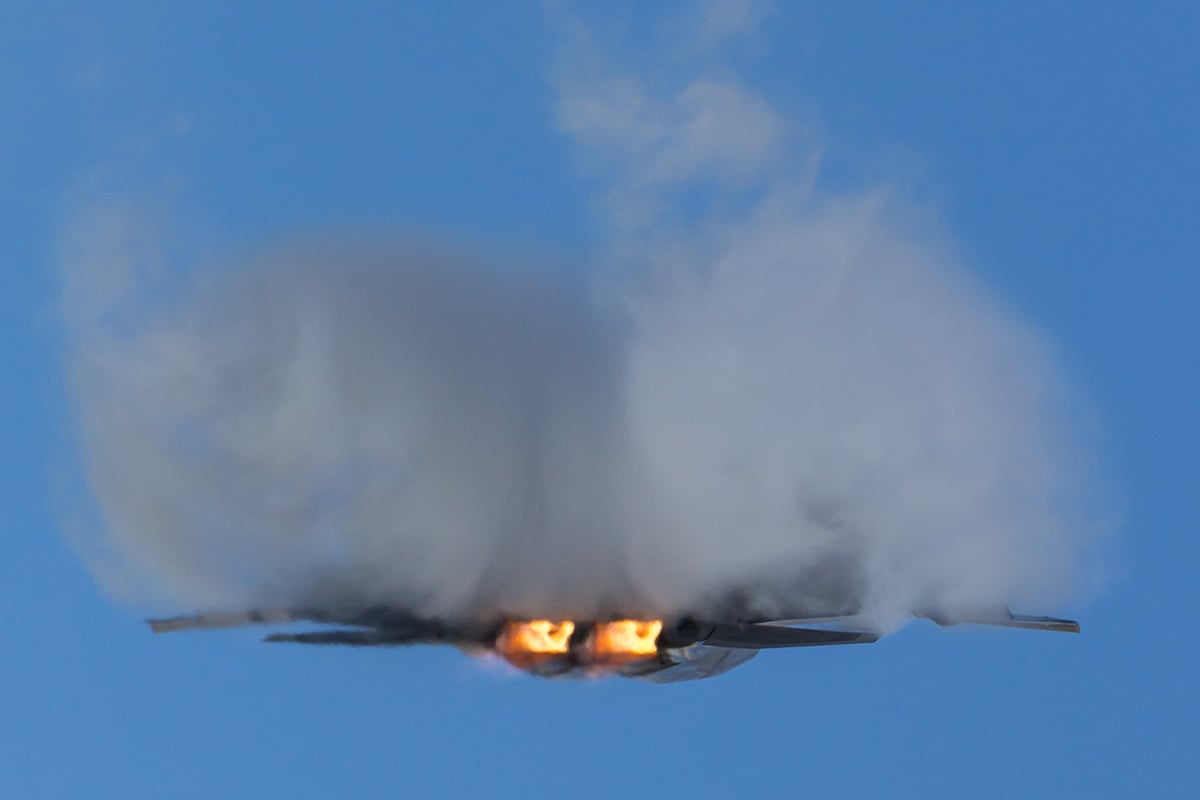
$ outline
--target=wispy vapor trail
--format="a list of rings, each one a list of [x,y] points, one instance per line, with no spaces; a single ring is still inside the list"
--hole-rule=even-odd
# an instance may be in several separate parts
[[[619,269],[591,276],[390,239],[321,239],[268,251],[232,269],[199,274],[169,295],[147,291],[136,264],[157,262],[158,251],[136,216],[91,203],[67,235],[64,303],[72,331],[71,369],[89,484],[100,509],[107,542],[129,573],[187,605],[393,601],[435,614],[506,613],[556,617],[700,610],[736,588],[762,610],[858,605],[884,625],[915,609],[973,610],[1010,602],[1053,601],[1069,586],[1072,563],[1083,532],[1061,383],[1039,338],[992,303],[943,249],[905,226],[884,191],[832,197],[782,177],[803,172],[810,154],[788,155],[787,124],[768,102],[728,79],[694,77],[667,91],[610,68],[585,40],[556,71],[560,125],[602,180]],[[683,194],[741,192],[737,208],[712,219],[680,207]]]

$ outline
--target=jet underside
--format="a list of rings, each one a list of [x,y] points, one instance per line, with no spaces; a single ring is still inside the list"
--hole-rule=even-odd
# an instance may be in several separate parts
[[[495,654],[528,673],[545,677],[618,675],[658,682],[675,682],[716,676],[747,662],[764,649],[871,643],[879,639],[879,633],[864,628],[854,615],[790,618],[786,620],[761,619],[712,621],[689,618],[662,621],[610,620],[575,622],[532,621],[500,618],[483,621],[456,622],[424,617],[391,606],[341,610],[309,608],[214,612],[149,621],[155,632],[301,623],[318,624],[322,629],[274,632],[264,637],[266,642],[354,646],[449,645],[477,655]],[[931,613],[916,614],[946,626],[962,622],[1078,633],[1079,625],[1071,620],[1018,615],[1003,611],[961,618]]]

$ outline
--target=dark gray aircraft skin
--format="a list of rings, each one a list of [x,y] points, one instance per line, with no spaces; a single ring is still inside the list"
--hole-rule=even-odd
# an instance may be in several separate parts
[[[765,649],[868,643],[877,641],[879,633],[855,628],[856,619],[853,613],[773,619],[732,617],[714,621],[687,617],[665,621],[656,639],[656,653],[615,664],[598,664],[589,653],[587,643],[599,622],[575,622],[566,651],[518,665],[532,674],[548,677],[612,674],[665,683],[713,677],[745,663]],[[263,641],[352,646],[449,645],[474,653],[495,652],[506,624],[525,621],[502,617],[478,622],[455,622],[419,616],[397,607],[378,606],[354,609],[305,608],[216,612],[148,621],[155,633],[199,629],[220,629],[262,624],[312,623],[327,626],[319,630],[271,633]],[[1011,614],[1006,608],[993,613],[958,618],[935,613],[914,613],[944,626],[964,623],[1079,633],[1078,622],[1048,617]]]

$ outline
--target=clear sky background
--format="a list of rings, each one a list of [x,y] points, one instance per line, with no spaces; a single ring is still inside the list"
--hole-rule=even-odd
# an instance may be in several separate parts
[[[891,183],[936,215],[974,271],[1009,307],[1044,331],[1100,421],[1103,499],[1121,520],[1104,554],[1104,585],[1051,612],[1082,619],[1082,637],[913,625],[873,646],[773,653],[716,680],[664,687],[621,681],[558,683],[498,675],[449,650],[306,650],[258,645],[256,632],[154,638],[134,614],[106,600],[58,534],[62,487],[71,483],[55,304],[55,249],[72,186],[101,166],[133,186],[179,185],[177,215],[221,242],[250,245],[294,228],[393,221],[588,253],[600,239],[592,188],[556,123],[549,73],[561,36],[537,4],[433,3],[107,3],[0,2],[0,351],[6,379],[0,398],[8,550],[0,557],[0,616],[6,636],[0,667],[0,796],[18,798],[84,797],[603,796],[626,790],[705,797],[747,793],[834,796],[1197,796],[1200,741],[1195,615],[1199,607],[1200,293],[1200,186],[1199,7],[1191,3],[950,3],[779,4],[745,45],[707,55],[813,129],[825,155],[820,181],[831,187]],[[650,15],[623,3],[608,15],[584,5],[579,12],[636,67],[681,35],[667,20],[700,18],[683,5]]]

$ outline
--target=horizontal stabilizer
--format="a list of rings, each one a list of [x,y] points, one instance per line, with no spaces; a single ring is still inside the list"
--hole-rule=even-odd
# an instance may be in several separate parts
[[[423,636],[416,636],[406,633],[383,630],[362,630],[346,629],[295,633],[274,633],[264,638],[263,642],[355,646],[359,647],[380,646],[392,646],[429,643],[436,641]]]
[[[759,649],[864,643],[873,643],[880,637],[875,633],[804,628],[797,628],[751,623],[720,623],[713,626],[712,632],[704,640],[705,644],[724,647]]]

